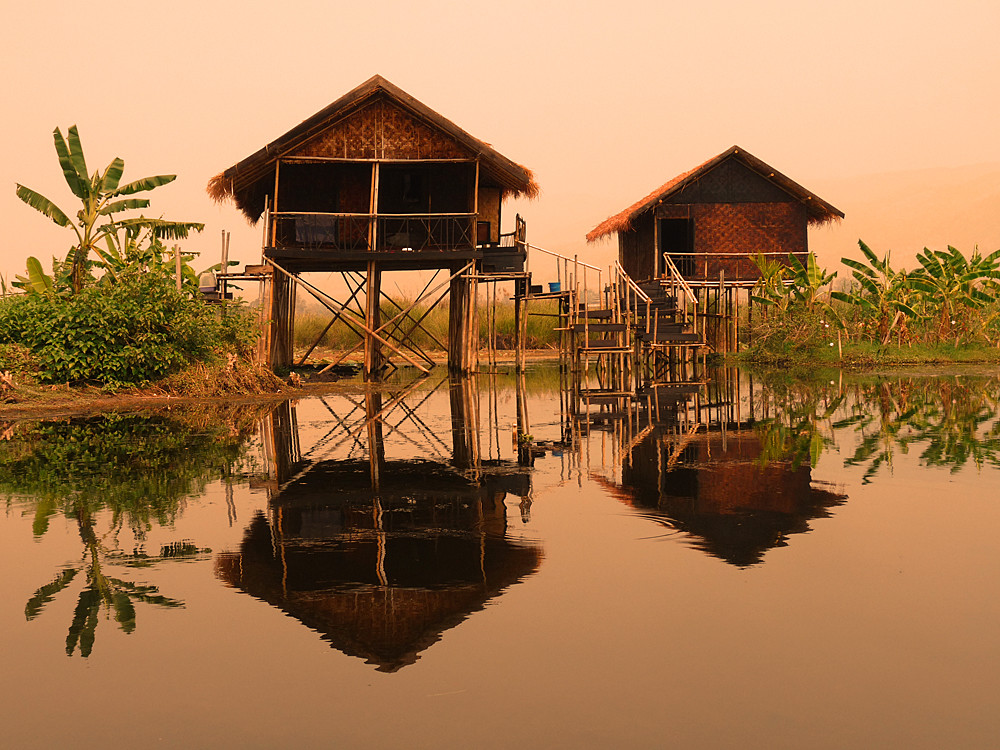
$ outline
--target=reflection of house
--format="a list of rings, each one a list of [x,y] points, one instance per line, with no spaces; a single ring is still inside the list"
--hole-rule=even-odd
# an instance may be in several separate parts
[[[388,461],[380,468],[380,491],[373,494],[368,461],[322,462],[288,485],[273,500],[271,520],[259,514],[248,527],[239,553],[224,553],[216,560],[219,577],[291,615],[317,631],[336,648],[348,654],[363,657],[383,671],[393,671],[415,661],[421,651],[505,589],[538,569],[542,550],[507,539],[506,492],[527,495],[528,475],[516,472],[487,475],[477,484],[444,466],[425,461]]]
[[[695,547],[735,565],[746,566],[761,563],[765,550],[784,545],[787,534],[808,532],[808,520],[827,516],[829,508],[840,505],[846,496],[813,485],[809,464],[796,465],[789,461],[774,461],[761,465],[761,440],[755,432],[729,432],[724,439],[719,432],[691,442],[677,459],[673,445],[655,430],[636,446],[623,469],[620,499],[637,509],[652,510],[670,526],[691,535]]]
[[[675,177],[618,214],[607,219],[586,235],[589,242],[617,233],[620,261],[626,272],[635,279],[661,278],[667,275],[663,255],[668,253],[682,276],[689,280],[718,279],[721,270],[729,281],[753,280],[760,277],[755,265],[747,259],[747,254],[773,253],[772,260],[786,260],[789,253],[801,256],[808,252],[807,227],[843,218],[843,213],[736,145],[692,170]]]

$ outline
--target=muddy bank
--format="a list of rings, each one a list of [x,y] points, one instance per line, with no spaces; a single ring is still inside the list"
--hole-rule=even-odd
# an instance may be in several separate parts
[[[318,368],[294,367],[291,376],[274,382],[274,389],[257,393],[222,393],[207,395],[200,393],[165,393],[159,386],[110,394],[99,387],[55,385],[51,386],[31,385],[11,388],[0,394],[0,421],[11,421],[37,419],[54,419],[118,411],[129,412],[177,407],[194,407],[236,403],[257,404],[330,393],[359,394],[384,388],[379,382],[366,382],[350,367],[325,375],[318,375]],[[525,353],[527,362],[543,362],[558,359],[558,352],[553,350],[536,350]],[[514,353],[498,356],[498,365],[504,368],[514,367]],[[442,354],[432,374],[446,373],[446,354]],[[486,367],[485,359],[480,366]]]

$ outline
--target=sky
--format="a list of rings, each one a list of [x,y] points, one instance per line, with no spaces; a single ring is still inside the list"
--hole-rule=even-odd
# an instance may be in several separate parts
[[[210,177],[251,154],[377,72],[509,158],[532,169],[543,192],[535,201],[513,201],[504,209],[508,222],[516,211],[526,218],[530,243],[603,266],[614,258],[615,242],[586,245],[587,231],[669,179],[737,144],[849,214],[842,227],[818,232],[811,241],[826,263],[855,252],[860,227],[910,257],[922,242],[978,243],[984,250],[1000,249],[1000,140],[996,133],[1000,116],[1000,4],[993,0],[848,0],[835,4],[763,0],[548,2],[544,0],[383,2],[203,0],[26,3],[3,0],[0,58],[5,81],[0,189],[0,275],[23,273],[26,256],[63,256],[74,236],[17,200],[14,183],[26,184],[67,210],[74,205],[53,151],[52,130],[77,125],[91,172],[119,156],[125,160],[125,181],[155,174],[178,174],[176,182],[151,192],[149,215],[206,223],[206,229],[183,246],[201,254],[195,268],[218,262],[223,229],[232,232],[231,258],[254,264],[260,258],[260,236],[230,204],[216,206],[204,192]],[[932,217],[913,210],[918,200],[937,205],[976,189],[976,206]]]

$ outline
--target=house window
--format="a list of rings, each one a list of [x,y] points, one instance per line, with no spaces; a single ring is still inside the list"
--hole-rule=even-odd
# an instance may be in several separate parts
[[[682,276],[691,278],[695,273],[696,266],[694,254],[694,230],[693,221],[689,218],[663,218],[659,220],[658,232],[659,246],[657,254],[657,276],[662,277],[666,275],[666,263],[663,256],[667,253]]]

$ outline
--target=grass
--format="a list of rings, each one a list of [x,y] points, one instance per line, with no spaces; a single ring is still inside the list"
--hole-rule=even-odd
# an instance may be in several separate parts
[[[820,345],[808,345],[798,346],[785,342],[784,344],[765,347],[751,347],[735,356],[735,360],[759,365],[779,367],[820,367],[824,366],[861,369],[898,365],[935,364],[1000,364],[1000,351],[997,347],[979,343],[964,344],[957,347],[952,342],[879,345],[871,342],[842,342],[839,349],[835,342],[825,342]]]
[[[338,320],[324,333],[333,315],[318,306],[300,306],[296,313],[295,328],[295,348],[304,350],[313,345],[322,334],[319,345],[327,349],[338,351],[348,350],[359,344],[359,336],[344,320]],[[409,313],[408,318],[389,328],[392,337],[398,340],[403,334],[412,332],[412,339],[416,345],[427,351],[442,350],[447,346],[449,316],[447,306],[441,305],[428,312],[427,307],[418,305]],[[515,344],[514,305],[510,300],[499,301],[493,308],[481,297],[479,309],[479,332],[480,346],[485,347],[489,341],[491,323],[495,334],[497,349],[513,349]],[[529,304],[526,328],[526,347],[530,349],[552,348],[558,346],[558,334],[555,330],[558,321],[556,300],[546,300]],[[413,304],[411,299],[395,299],[395,305],[384,301],[381,311],[383,321],[390,320]],[[415,321],[420,321],[421,330],[414,330]]]

